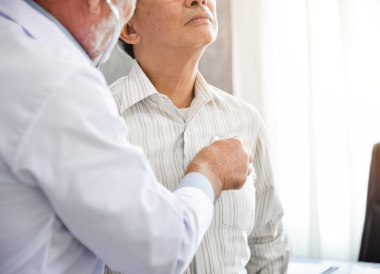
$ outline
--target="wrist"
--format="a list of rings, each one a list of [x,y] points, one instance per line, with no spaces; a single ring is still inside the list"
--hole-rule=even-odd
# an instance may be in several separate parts
[[[186,170],[185,175],[190,174],[188,173],[196,172],[201,174],[207,178],[211,185],[214,191],[215,201],[219,197],[221,190],[222,192],[223,185],[222,181],[220,179],[214,172],[210,171],[211,169],[207,166],[209,165],[193,163],[192,161],[188,167],[187,172]]]

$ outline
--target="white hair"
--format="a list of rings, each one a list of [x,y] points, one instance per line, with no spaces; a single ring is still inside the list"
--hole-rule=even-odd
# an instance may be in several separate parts
[[[98,62],[102,56],[105,50],[106,45],[108,45],[111,41],[114,29],[115,29],[115,19],[112,13],[108,17],[103,19],[98,25],[91,26],[90,33],[91,31],[91,42],[90,44],[92,56],[94,56],[94,63]],[[123,9],[127,1],[131,0],[120,0],[115,3],[120,15],[124,14]],[[120,20],[119,25],[120,23],[119,30],[124,26],[121,25],[124,20]],[[113,48],[116,45],[112,45]]]

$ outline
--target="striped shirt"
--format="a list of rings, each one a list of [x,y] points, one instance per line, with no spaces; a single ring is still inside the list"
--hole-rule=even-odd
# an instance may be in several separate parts
[[[206,83],[199,72],[194,87],[195,95],[189,109],[184,111],[176,108],[168,97],[158,92],[138,64],[136,62],[130,74],[113,83],[110,88],[115,99],[120,113],[129,127],[128,141],[143,148],[159,181],[171,191],[175,190],[191,161],[198,151],[209,144],[214,136],[225,138],[240,136],[245,146],[254,153],[254,170],[241,190],[222,192],[215,205],[213,220],[191,264],[185,273],[213,274],[254,273],[284,273],[287,267],[289,254],[287,238],[284,234],[282,224],[283,209],[276,193],[267,146],[267,140],[264,123],[253,106]]]

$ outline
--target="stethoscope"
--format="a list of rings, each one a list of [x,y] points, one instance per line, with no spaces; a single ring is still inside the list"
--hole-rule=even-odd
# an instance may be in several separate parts
[[[113,35],[111,40],[103,54],[101,58],[96,66],[96,68],[100,69],[101,65],[102,65],[106,58],[109,54],[116,42],[120,34],[120,19],[119,12],[117,8],[111,1],[112,0],[105,0],[109,7],[114,17],[115,21],[115,26]]]

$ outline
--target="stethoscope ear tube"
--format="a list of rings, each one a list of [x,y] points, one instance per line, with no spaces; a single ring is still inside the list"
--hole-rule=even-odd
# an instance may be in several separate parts
[[[101,58],[96,66],[99,70],[105,59],[109,54],[117,40],[120,34],[120,19],[119,12],[117,8],[111,1],[112,0],[105,0],[109,7],[114,17],[115,21],[115,26],[113,35],[111,40]]]

